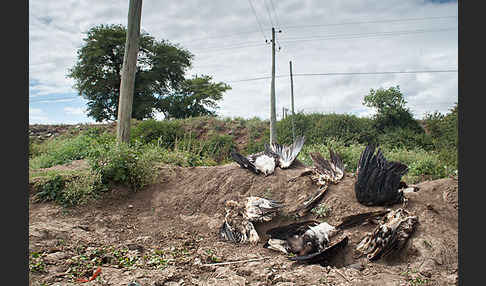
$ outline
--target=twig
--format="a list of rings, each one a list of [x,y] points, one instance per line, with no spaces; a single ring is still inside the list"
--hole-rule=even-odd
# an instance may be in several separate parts
[[[203,264],[200,266],[207,266],[222,265],[231,264],[242,263],[246,262],[257,261],[267,259],[272,257],[264,257],[262,258],[253,259],[243,260],[235,261],[225,262],[217,263]]]
[[[338,270],[336,268],[335,271],[336,272],[341,276],[348,282],[351,283],[351,281],[343,274]]]

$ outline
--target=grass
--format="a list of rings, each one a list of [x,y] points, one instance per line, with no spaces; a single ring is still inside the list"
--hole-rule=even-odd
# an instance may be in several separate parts
[[[86,203],[101,196],[103,192],[115,185],[126,185],[137,191],[155,182],[160,171],[157,167],[164,164],[186,167],[219,165],[232,162],[230,151],[235,148],[244,155],[262,151],[265,143],[269,140],[269,121],[258,119],[200,117],[166,121],[149,120],[133,122],[130,144],[116,144],[115,134],[109,132],[100,127],[92,127],[76,135],[64,135],[41,142],[34,140],[29,143],[29,181],[37,191],[36,199],[40,201],[55,201],[67,207]],[[305,114],[299,113],[277,122],[277,142],[287,144],[292,141],[291,120],[294,120],[297,134],[305,134],[306,142],[298,157],[304,164],[311,165],[310,152],[318,152],[328,159],[330,147],[343,158],[346,172],[355,172],[361,153],[369,141],[378,140],[386,158],[404,163],[410,168],[404,179],[407,183],[416,183],[424,180],[441,178],[457,175],[457,149],[455,145],[457,135],[454,130],[454,117],[437,115],[426,120],[432,127],[432,135],[421,133],[414,133],[409,130],[395,130],[391,133],[379,134],[373,130],[373,120],[345,114]],[[87,169],[65,170],[46,170],[52,166],[69,163],[74,160],[85,160],[89,163]]]

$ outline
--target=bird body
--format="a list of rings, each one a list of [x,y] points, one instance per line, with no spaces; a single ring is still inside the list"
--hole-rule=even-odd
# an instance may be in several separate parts
[[[257,153],[251,154],[246,157],[233,150],[231,153],[232,158],[240,165],[240,167],[248,169],[256,174],[263,174],[267,176],[274,173],[275,168],[279,167],[283,169],[287,168],[292,164],[302,148],[305,140],[304,136],[302,136],[297,138],[295,142],[290,146],[281,145],[277,143],[265,144],[265,150]]]
[[[418,221],[417,217],[412,215],[404,209],[400,208],[390,212],[382,218],[379,225],[375,228],[373,232],[366,234],[356,248],[360,252],[366,255],[368,259],[372,261],[390,255],[390,254],[403,248],[415,228]]]
[[[290,253],[296,254],[302,256],[317,252],[324,250],[329,243],[331,237],[338,231],[334,227],[325,222],[321,223],[314,221],[305,221],[307,222],[296,223],[285,226],[283,226],[272,229],[267,232],[271,237],[264,247],[276,250],[287,254]]]
[[[224,221],[219,231],[221,239],[237,243],[247,243],[245,242],[255,243],[259,241],[259,236],[255,229],[253,223],[258,222],[266,222],[271,220],[279,211],[284,206],[279,202],[263,198],[251,196],[246,198],[243,202],[239,202],[232,200],[230,200],[225,203],[226,213]]]

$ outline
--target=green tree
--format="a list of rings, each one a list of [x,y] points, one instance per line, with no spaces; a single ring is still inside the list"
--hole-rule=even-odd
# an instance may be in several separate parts
[[[126,35],[126,28],[121,25],[97,25],[86,31],[87,37],[83,39],[84,43],[77,51],[78,60],[67,76],[75,80],[74,87],[80,95],[88,100],[88,115],[98,121],[117,119],[121,77],[120,72],[122,67]],[[137,119],[152,118],[154,114],[154,110],[160,98],[178,89],[185,80],[185,72],[190,67],[193,56],[190,52],[165,40],[158,41],[145,32],[141,32],[140,37],[132,112],[132,117]]]
[[[371,89],[369,94],[364,97],[363,105],[374,108],[378,111],[375,116],[375,126],[379,131],[384,132],[387,130],[394,130],[398,128],[405,128],[410,129],[413,131],[423,133],[424,131],[420,125],[413,117],[410,111],[406,106],[406,102],[403,95],[400,90],[399,86],[391,87],[387,89],[380,88],[376,90]]]
[[[163,112],[166,118],[182,118],[202,116],[210,115],[211,116],[215,115],[218,101],[222,99],[223,93],[232,88],[223,82],[215,83],[212,82],[212,76],[203,75],[199,77],[195,76],[191,79],[184,80],[178,90],[172,94],[165,96],[159,101],[158,108],[161,112]]]

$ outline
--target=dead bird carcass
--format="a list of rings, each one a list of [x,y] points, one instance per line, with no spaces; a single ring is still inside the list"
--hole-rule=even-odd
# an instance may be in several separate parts
[[[379,225],[375,228],[373,232],[366,234],[358,245],[356,249],[358,251],[362,254],[367,256],[370,261],[376,260],[389,255],[402,249],[415,229],[418,222],[418,218],[412,215],[404,209],[400,208],[389,212],[384,216]]]
[[[239,202],[232,200],[226,201],[225,206],[226,214],[222,225],[219,231],[220,236],[223,240],[238,243],[244,243],[248,242],[253,243],[257,243],[260,239],[260,238],[253,224],[255,222],[268,222],[272,220],[272,218],[278,214],[284,205],[280,202],[260,197],[251,196],[246,198],[243,202]]]
[[[407,187],[405,183],[401,181],[402,176],[408,172],[408,167],[402,163],[394,161],[387,161],[379,148],[375,155],[376,146],[371,144],[367,146],[361,154],[356,173],[355,190],[356,197],[359,203],[369,206],[390,205],[397,203],[401,203],[405,201],[403,189]]]
[[[309,175],[311,180],[317,185],[319,186],[319,189],[313,194],[299,207],[291,213],[300,216],[304,216],[322,200],[326,191],[330,184],[338,184],[343,178],[345,173],[343,161],[338,154],[331,149],[329,149],[330,160],[328,160],[322,157],[320,153],[315,152],[309,154],[313,162],[313,167],[307,168],[299,175],[290,179],[289,182],[297,180],[297,178],[307,175]]]
[[[300,136],[295,140],[291,146],[287,146],[276,143],[268,144],[266,142],[264,151],[253,154],[246,157],[233,150],[231,153],[232,158],[243,168],[247,169],[257,174],[263,174],[266,176],[272,174],[277,166],[283,169],[290,167],[301,150],[305,140],[305,136]]]
[[[267,233],[270,237],[264,247],[270,249],[278,251],[287,254],[294,254],[295,256],[288,258],[291,260],[309,263],[323,263],[333,257],[338,251],[346,246],[349,238],[343,234],[336,239],[334,239],[339,231],[337,228],[325,222],[311,221],[304,221],[274,228],[267,231]]]

